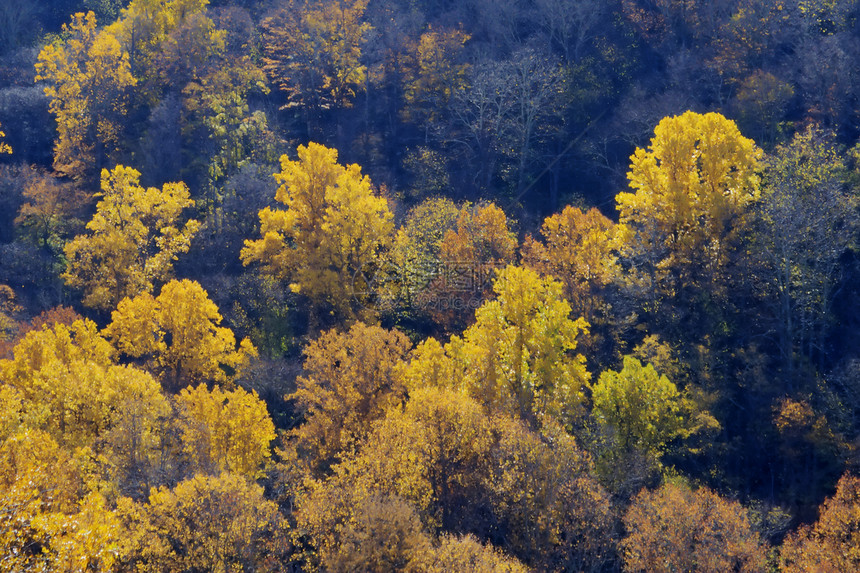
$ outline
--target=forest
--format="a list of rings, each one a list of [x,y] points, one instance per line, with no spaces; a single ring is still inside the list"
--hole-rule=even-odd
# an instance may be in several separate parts
[[[822,572],[860,571],[860,31],[860,3],[853,0],[0,0],[0,572],[123,572]]]

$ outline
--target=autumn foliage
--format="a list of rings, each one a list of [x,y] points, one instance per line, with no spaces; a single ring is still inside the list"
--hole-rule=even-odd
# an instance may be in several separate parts
[[[0,573],[89,572],[662,572],[860,572],[860,348],[860,71],[860,31],[857,2],[736,0],[408,0],[2,0],[0,4]]]

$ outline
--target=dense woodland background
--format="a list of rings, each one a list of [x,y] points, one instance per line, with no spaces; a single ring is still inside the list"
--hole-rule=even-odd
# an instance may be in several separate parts
[[[860,571],[860,201],[860,7],[852,0],[223,0],[4,0],[0,16],[0,571]]]

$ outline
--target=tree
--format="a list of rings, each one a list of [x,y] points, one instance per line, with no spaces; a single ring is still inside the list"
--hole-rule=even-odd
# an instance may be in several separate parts
[[[823,573],[833,573],[860,569],[860,519],[857,514],[860,507],[860,479],[846,473],[839,481],[834,496],[825,500],[821,507],[818,521],[812,526],[802,526],[787,537],[780,551],[780,563],[782,570],[788,573],[797,573],[805,571],[815,571]]]
[[[469,84],[456,92],[453,107],[456,125],[460,130],[451,136],[451,140],[464,146],[474,158],[478,168],[474,179],[479,190],[492,190],[494,177],[501,175],[506,178],[508,185],[520,195],[526,192],[528,171],[536,157],[534,152],[537,144],[558,131],[565,117],[563,108],[567,79],[564,69],[554,59],[528,47],[516,50],[507,61],[482,63],[473,67]],[[497,165],[502,161],[510,162],[510,168],[502,170]]]
[[[747,127],[747,131],[756,135],[755,139],[765,146],[771,146],[775,144],[780,131],[780,123],[784,118],[789,104],[794,95],[794,90],[791,85],[781,80],[772,74],[761,70],[756,70],[753,74],[746,78],[741,85],[737,95],[741,127]]]
[[[110,33],[97,32],[94,12],[74,14],[71,25],[63,25],[63,31],[69,35],[66,41],[47,46],[40,52],[36,80],[46,80],[45,94],[51,99],[50,110],[57,120],[58,137],[55,146],[54,168],[62,174],[77,179],[88,178],[97,172],[119,145],[122,126],[120,122],[125,113],[128,89],[136,83],[130,71],[128,56],[122,52],[119,42]]]
[[[188,189],[183,183],[168,183],[160,190],[156,188],[145,189],[138,184],[140,173],[132,168],[118,166],[111,171],[103,170],[101,184],[102,192],[95,216],[87,225],[88,234],[78,236],[66,246],[67,270],[62,276],[70,286],[84,290],[84,305],[104,310],[112,309],[124,298],[151,291],[155,285],[169,280],[177,254],[187,252],[191,239],[199,229],[199,223],[192,219],[181,225],[180,216],[184,209],[193,205]]]
[[[317,0],[291,0],[288,4],[262,22],[263,36],[264,68],[272,80],[288,97],[287,107],[302,106],[306,114],[309,135],[315,135],[315,124],[321,111],[330,108],[338,109],[350,106],[357,93],[364,89],[367,71],[361,60],[363,46],[371,29],[370,24],[362,20],[368,0],[340,0],[329,2]]]
[[[268,572],[281,571],[289,549],[283,518],[275,503],[264,498],[263,488],[238,475],[224,473],[218,476],[199,475],[180,483],[173,489],[161,488],[152,490],[147,505],[132,504],[128,499],[120,500],[119,513],[128,531],[132,550],[123,563],[123,570],[154,570],[176,573],[187,571],[253,571]]]
[[[503,63],[489,61],[481,63],[472,67],[468,83],[465,87],[454,94],[452,109],[456,131],[447,139],[459,145],[468,153],[474,167],[473,185],[477,190],[484,191],[492,189],[498,166],[504,151],[510,149],[511,142],[510,119],[513,104],[512,89],[514,84],[509,71]]]
[[[373,497],[361,501],[354,511],[352,519],[335,527],[337,542],[331,547],[322,546],[321,559],[324,571],[365,571],[369,573],[385,573],[393,571],[417,571],[416,562],[421,562],[427,552],[431,551],[431,541],[412,506],[397,497]]]
[[[399,405],[405,398],[406,390],[400,378],[403,361],[411,345],[408,339],[397,330],[391,331],[357,322],[347,332],[327,331],[305,348],[304,374],[297,379],[297,390],[287,398],[295,400],[306,421],[294,430],[299,450],[306,458],[313,469],[325,471],[333,463],[356,449],[369,430],[373,422],[383,417],[387,409]]]
[[[209,0],[132,0],[121,12],[120,18],[113,24],[107,28],[106,32],[117,38],[128,56],[130,72],[136,77],[141,79],[145,90],[152,96],[153,84],[158,72],[156,60],[162,44],[170,33],[191,17],[202,14]]]
[[[69,325],[58,322],[51,326],[29,331],[14,348],[14,359],[0,361],[0,392],[7,392],[8,419],[1,426],[37,429],[45,432],[63,446],[71,448],[88,448],[112,465],[118,487],[124,492],[133,492],[155,479],[155,469],[158,464],[161,444],[160,431],[171,409],[159,385],[148,373],[129,367],[113,364],[113,349],[98,333],[94,323],[78,319]]]
[[[230,391],[222,391],[217,385],[210,391],[202,384],[194,388],[185,388],[178,394],[179,424],[184,452],[199,472],[219,474],[226,471],[251,478],[258,477],[271,454],[270,443],[275,437],[275,429],[265,404],[254,391],[249,393],[240,388]]]
[[[75,186],[61,183],[58,179],[47,175],[41,175],[33,179],[25,188],[22,195],[27,201],[21,206],[14,223],[32,243],[52,257],[48,260],[55,265],[60,264],[56,261],[62,253],[68,234],[83,224],[78,218],[82,206],[90,203],[90,197]]]
[[[535,4],[534,18],[544,31],[550,46],[561,53],[566,63],[573,64],[579,62],[584,55],[591,41],[596,39],[601,29],[601,20],[606,16],[607,6],[600,2],[584,2],[573,0],[538,0]]]
[[[809,127],[806,131],[796,134],[790,143],[778,146],[773,156],[766,160],[767,169],[761,203],[758,210],[761,227],[756,236],[758,255],[768,270],[763,295],[776,301],[773,309],[781,358],[791,385],[798,356],[819,357],[819,365],[827,353],[824,345],[831,317],[830,311],[842,256],[853,242],[858,225],[855,209],[858,201],[845,189],[845,163],[831,136],[814,127]]]
[[[583,355],[574,355],[579,334],[589,326],[582,318],[571,320],[570,307],[561,295],[562,285],[551,279],[539,277],[534,271],[510,265],[499,273],[493,287],[498,299],[486,302],[476,311],[476,322],[464,332],[462,337],[453,336],[445,351],[463,371],[459,381],[466,392],[492,409],[500,410],[535,425],[546,415],[555,418],[570,425],[583,413],[584,391],[590,378]]]
[[[97,438],[94,449],[110,463],[113,473],[113,481],[121,493],[138,498],[146,495],[150,486],[164,481],[166,466],[172,461],[167,454],[169,439],[169,422],[172,412],[171,405],[162,393],[160,385],[146,372],[129,367],[113,367],[104,380],[109,412],[107,425]]]
[[[0,154],[11,154],[12,152],[12,148],[7,144],[1,141],[5,136],[5,134],[1,129],[0,131]]]
[[[682,486],[667,484],[655,491],[643,490],[634,500],[624,517],[624,523],[628,533],[621,543],[624,559],[624,570],[628,572],[648,571],[657,573],[675,571],[692,571],[706,573],[729,571],[751,572],[766,570],[766,547],[751,526],[747,511],[737,502],[726,500],[704,487],[694,491]]]
[[[608,430],[623,450],[640,449],[657,458],[670,440],[683,434],[684,424],[682,417],[682,397],[675,385],[664,375],[659,375],[651,364],[644,365],[633,356],[624,356],[622,371],[618,372],[610,370],[601,373],[597,383],[592,386],[593,416],[599,424]]]
[[[469,65],[462,62],[463,45],[469,40],[469,35],[459,30],[447,30],[437,31],[429,28],[411,48],[407,61],[404,82],[404,98],[407,105],[402,114],[405,118],[419,125],[423,125],[425,130],[425,144],[431,132],[439,131],[441,119],[449,112],[448,108],[456,92],[465,88]]]
[[[621,192],[615,197],[621,220],[632,232],[626,245],[628,263],[650,286],[655,295],[675,296],[685,287],[705,284],[713,287],[721,284],[727,260],[746,222],[749,206],[759,197],[758,161],[762,154],[752,141],[742,136],[733,122],[716,113],[699,114],[689,111],[679,116],[664,118],[657,126],[648,149],[637,148],[631,160],[628,176],[632,192]]]
[[[107,501],[101,493],[91,491],[79,503],[78,511],[73,516],[58,512],[41,514],[33,520],[33,524],[40,532],[45,543],[43,550],[47,557],[51,570],[60,571],[112,571],[127,549],[126,541],[120,521],[116,514],[107,507]]]
[[[75,460],[43,431],[27,430],[0,441],[0,555],[0,569],[3,573],[32,572],[54,570],[49,556],[51,547],[39,522],[48,514],[74,514],[84,487],[80,469]]]
[[[467,203],[460,208],[455,227],[446,230],[438,247],[439,270],[436,277],[432,279],[426,292],[419,296],[418,304],[428,309],[435,321],[450,331],[462,329],[472,320],[474,311],[484,299],[490,296],[491,286],[498,270],[514,261],[517,247],[516,235],[511,231],[511,224],[503,210],[493,203],[473,205]]]
[[[396,273],[390,286],[392,297],[402,298],[405,306],[420,308],[418,299],[446,267],[446,261],[441,260],[441,244],[448,230],[456,227],[460,211],[451,200],[439,197],[426,199],[410,210],[395,236],[390,257]]]
[[[112,315],[112,322],[104,331],[120,354],[136,359],[143,359],[150,369],[158,375],[165,387],[176,390],[186,385],[202,382],[232,383],[249,359],[258,353],[248,339],[243,339],[237,346],[234,334],[229,328],[220,326],[222,319],[217,307],[198,283],[187,280],[167,282],[157,298],[145,292],[135,297],[122,300]]]
[[[516,185],[517,196],[521,197],[528,189],[527,184],[535,183],[527,179],[529,169],[536,159],[535,148],[549,137],[561,132],[565,114],[564,107],[568,82],[566,72],[555,58],[529,48],[523,48],[514,53],[509,63],[513,93],[512,132],[515,138],[517,174]],[[552,208],[556,207],[555,196],[551,202]]]
[[[393,231],[392,216],[385,199],[374,194],[368,177],[362,175],[360,167],[354,164],[344,167],[337,164],[337,151],[315,143],[298,147],[298,161],[292,161],[286,156],[281,156],[281,172],[274,177],[281,183],[274,198],[286,206],[285,210],[266,208],[260,212],[262,240],[246,241],[241,256],[244,264],[261,263],[263,273],[282,281],[290,280],[290,289],[307,297],[316,308],[327,310],[339,317],[351,318],[362,313],[362,306],[370,304],[372,287],[365,277],[372,277],[380,261],[380,255],[391,243]]]
[[[627,232],[626,226],[614,224],[594,207],[585,212],[576,207],[566,206],[562,212],[546,218],[540,230],[543,243],[528,236],[522,247],[522,256],[524,265],[546,276],[550,275],[561,281],[564,286],[564,295],[571,305],[574,315],[583,317],[591,323],[605,304],[603,296],[605,288],[619,276],[620,269],[617,263],[617,252]]]
[[[16,296],[13,290],[7,285],[0,285],[0,343],[7,343],[13,336],[17,329],[17,325],[14,317],[21,309],[15,302]]]
[[[489,544],[484,545],[472,535],[467,535],[456,537],[444,534],[436,548],[421,559],[420,570],[429,573],[444,573],[454,570],[463,573],[525,573],[528,569],[519,561],[505,554]]]
[[[617,524],[610,497],[593,476],[594,471],[589,455],[580,448],[573,437],[556,424],[547,424],[540,434],[530,430],[519,420],[498,418],[493,429],[498,441],[491,450],[490,475],[488,486],[491,511],[498,524],[490,536],[493,542],[536,570],[602,571],[614,560],[617,540],[613,531]]]
[[[337,523],[354,524],[353,510],[370,499],[396,497],[413,505],[426,529],[454,534],[472,533],[482,540],[488,540],[537,569],[599,570],[610,556],[612,522],[609,501],[597,483],[588,476],[589,458],[562,429],[555,428],[543,436],[529,430],[522,422],[503,415],[488,416],[479,403],[457,391],[434,388],[415,389],[403,410],[392,409],[373,429],[360,451],[335,467],[334,475],[323,481],[310,483],[308,491],[298,499],[297,519],[324,548],[338,543]]]
[[[109,385],[116,382],[109,374],[113,374],[113,350],[108,342],[99,335],[96,324],[88,320],[79,320],[68,326],[60,324],[27,333],[13,350],[14,358],[10,360],[0,360],[0,379],[18,391],[39,426],[60,443],[75,446],[89,445],[109,424],[112,393],[117,391]]]
[[[248,57],[215,59],[209,64],[214,68],[208,73],[187,83],[183,89],[183,134],[186,140],[185,156],[191,172],[199,176],[205,174],[210,211],[213,212],[212,223],[217,226],[213,231],[218,232],[223,220],[222,203],[225,196],[220,188],[228,177],[238,171],[242,166],[255,162],[263,165],[276,164],[276,140],[268,125],[268,119],[264,111],[249,112],[248,96],[253,93],[268,94],[269,89],[265,82],[265,74]],[[206,140],[205,148],[200,144]]]

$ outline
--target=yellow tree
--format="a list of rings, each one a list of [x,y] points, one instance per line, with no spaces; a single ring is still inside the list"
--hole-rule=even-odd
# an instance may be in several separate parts
[[[575,354],[578,336],[589,327],[584,319],[571,320],[569,303],[562,296],[562,284],[551,279],[540,277],[533,271],[511,265],[500,272],[493,286],[497,299],[484,303],[476,312],[476,322],[464,332],[462,337],[454,336],[446,347],[446,352],[462,372],[460,383],[467,392],[489,407],[503,411],[536,425],[541,417],[549,415],[568,425],[581,415],[585,391],[590,377],[582,354]]]
[[[99,335],[96,324],[88,320],[78,320],[71,325],[57,324],[51,329],[45,328],[29,332],[13,349],[14,359],[0,361],[0,380],[17,390],[34,420],[39,420],[37,425],[52,435],[58,442],[72,446],[90,445],[109,422],[111,404],[108,394],[115,391],[107,382],[108,373],[112,368],[113,350],[108,342]]]
[[[589,456],[568,432],[556,424],[547,424],[540,433],[532,431],[519,420],[500,417],[494,421],[494,433],[499,440],[491,450],[490,475],[487,486],[493,515],[507,533],[504,548],[536,570],[600,571],[615,558],[616,542],[613,530],[617,525],[610,498],[593,476],[594,470]]]
[[[350,318],[370,302],[371,279],[380,262],[380,255],[391,243],[393,231],[392,215],[386,200],[374,193],[369,179],[355,163],[346,167],[337,164],[337,151],[315,143],[298,147],[298,162],[281,156],[281,172],[274,176],[281,184],[274,198],[287,207],[283,210],[267,208],[260,212],[262,239],[247,241],[241,255],[244,264],[261,263],[263,272],[279,280],[289,281],[291,290],[305,295],[317,309],[325,309],[338,316]]]
[[[78,502],[77,512],[71,515],[60,512],[44,513],[33,519],[33,525],[40,532],[45,544],[43,550],[50,564],[50,570],[75,572],[92,571],[113,571],[127,549],[126,534],[117,515],[108,508],[105,497],[97,492],[91,492]]]
[[[509,556],[488,544],[481,544],[473,535],[466,535],[458,537],[444,535],[433,551],[422,555],[423,559],[418,559],[417,569],[429,573],[445,573],[456,570],[461,573],[526,573],[529,569],[515,558]]]
[[[149,480],[148,471],[156,465],[161,442],[158,433],[171,410],[156,381],[148,373],[128,367],[114,365],[112,359],[114,352],[109,343],[99,335],[94,323],[79,319],[69,325],[61,323],[28,332],[15,347],[13,359],[0,361],[0,401],[6,411],[0,419],[0,437],[22,428],[38,429],[45,432],[62,445],[71,448],[90,448],[112,465],[116,472],[117,485],[123,490],[139,488]]]
[[[15,302],[16,297],[12,288],[4,284],[0,284],[0,343],[4,344],[0,348],[0,356],[4,355],[2,351],[6,344],[13,337],[18,328],[17,322],[13,317],[22,310]]]
[[[318,545],[318,557],[323,571],[360,571],[370,573],[386,573],[392,571],[425,571],[416,565],[432,550],[431,538],[425,531],[413,506],[397,496],[374,495],[367,497],[359,496],[348,520],[332,523],[318,522],[313,525],[329,525],[326,529],[314,528],[317,535],[313,541]]]
[[[180,218],[182,211],[194,204],[184,183],[166,183],[162,189],[140,187],[139,182],[140,173],[132,168],[118,166],[111,171],[103,170],[101,184],[102,191],[96,214],[87,225],[88,234],[78,236],[65,247],[67,266],[63,278],[70,286],[84,290],[84,305],[104,310],[112,309],[124,298],[151,291],[155,285],[169,280],[178,254],[187,252],[191,239],[199,228],[199,223],[192,219],[181,225]]]
[[[217,307],[198,283],[187,280],[167,282],[158,297],[143,293],[134,298],[122,300],[112,315],[112,322],[104,331],[120,353],[131,358],[142,359],[160,378],[166,387],[175,390],[192,383],[205,382],[231,383],[250,357],[256,356],[256,350],[248,339],[243,339],[237,347],[235,336],[229,328],[219,326],[222,319]]]
[[[746,509],[737,502],[726,500],[704,487],[694,491],[682,486],[667,484],[655,491],[643,490],[634,500],[624,517],[624,522],[628,534],[621,542],[625,572],[642,572],[667,573],[677,571],[716,573],[727,571],[754,572],[766,570],[766,547],[752,527]]]
[[[253,391],[249,393],[240,388],[230,391],[222,391],[217,385],[210,391],[202,384],[194,388],[189,387],[182,390],[176,399],[180,413],[179,427],[184,451],[198,471],[216,473],[227,471],[256,478],[270,457],[270,443],[275,437],[275,429],[265,404]]]
[[[484,299],[491,295],[491,286],[498,270],[515,260],[517,245],[516,235],[511,230],[511,222],[502,209],[492,203],[478,205],[466,204],[460,210],[455,227],[446,231],[438,248],[441,267],[437,277],[431,282],[425,294],[419,298],[419,303],[428,309],[434,320],[450,331],[462,329],[470,322],[474,311]]]
[[[219,476],[199,475],[178,484],[173,490],[163,487],[151,491],[148,503],[139,505],[122,498],[118,512],[127,528],[131,549],[120,570],[155,571],[177,573],[188,571],[211,571],[215,572],[256,571],[263,573],[281,571],[287,557],[286,525],[275,503],[264,498],[263,488],[238,475],[224,473]]]
[[[54,570],[49,555],[50,547],[45,547],[45,528],[38,523],[47,514],[75,514],[84,486],[80,469],[76,461],[49,436],[42,431],[28,430],[16,434],[0,442],[0,556],[0,570],[4,573]]]
[[[835,494],[821,505],[819,520],[813,526],[804,526],[787,537],[780,551],[781,570],[787,573],[797,573],[811,571],[822,573],[831,573],[860,570],[860,479],[851,475],[846,474],[839,480]]]
[[[58,137],[55,146],[54,168],[62,174],[78,179],[95,174],[120,143],[121,121],[126,111],[128,89],[135,84],[129,65],[128,56],[122,52],[119,42],[110,34],[97,31],[94,12],[74,14],[71,25],[63,25],[63,31],[69,39],[45,47],[38,56],[36,81],[46,80],[45,93],[50,99],[50,110],[57,120]]]
[[[710,281],[713,286],[719,285],[728,258],[744,225],[749,205],[759,197],[758,161],[762,154],[753,141],[742,136],[735,124],[718,113],[699,114],[689,111],[681,115],[664,118],[657,126],[648,149],[637,148],[632,158],[628,177],[632,192],[621,192],[616,197],[621,222],[632,231],[625,246],[627,255],[655,295],[661,291],[673,297],[682,287]]]
[[[585,212],[576,207],[566,206],[563,211],[546,218],[540,230],[543,242],[528,236],[522,247],[523,264],[542,274],[556,277],[564,286],[564,295],[571,305],[575,315],[582,316],[591,321],[602,305],[602,292],[618,276],[617,251],[625,235],[626,227],[614,223],[593,207]]]
[[[362,19],[369,0],[291,0],[271,17],[262,22],[263,38],[264,68],[272,80],[288,97],[288,107],[304,106],[309,132],[313,129],[316,117],[323,109],[349,107],[356,93],[364,89],[366,80],[366,67],[361,63],[362,48],[372,27]]]
[[[462,61],[463,47],[470,36],[459,30],[446,30],[438,31],[430,29],[421,35],[420,39],[414,45],[407,61],[406,75],[404,79],[404,96],[407,106],[403,113],[406,118],[419,125],[424,125],[426,136],[438,124],[441,114],[447,109],[455,92],[466,87],[469,65]]]
[[[665,375],[659,375],[651,364],[644,365],[633,356],[624,356],[622,371],[618,372],[608,370],[602,373],[592,388],[593,416],[599,424],[611,433],[622,449],[641,449],[649,454],[658,456],[670,440],[683,433],[682,397],[676,386]]]
[[[357,521],[356,508],[375,500],[405,499],[416,510],[425,527],[432,531],[470,532],[484,539],[504,530],[503,548],[539,570],[557,569],[582,570],[600,563],[610,555],[611,540],[608,536],[612,523],[608,498],[588,473],[590,466],[587,456],[564,431],[553,429],[543,436],[529,430],[522,422],[503,415],[489,416],[479,403],[457,391],[425,387],[411,393],[410,399],[403,409],[393,409],[373,429],[360,451],[335,467],[334,475],[323,481],[310,481],[308,490],[296,500],[298,526],[309,533],[323,554],[338,546],[345,528]]]
[[[119,19],[107,28],[107,32],[116,37],[128,55],[131,73],[144,81],[146,90],[151,89],[151,84],[157,75],[156,60],[161,45],[170,33],[191,17],[202,14],[208,4],[208,0],[132,0],[122,11]]]
[[[0,154],[11,154],[12,152],[12,148],[7,144],[1,141],[0,142]],[[5,137],[5,133],[1,130],[0,131],[0,140]]]
[[[294,430],[299,449],[314,469],[325,470],[345,453],[354,451],[370,429],[371,423],[385,416],[385,409],[401,404],[407,391],[400,378],[403,361],[411,345],[405,335],[395,330],[391,331],[357,322],[346,332],[328,331],[307,346],[305,353],[304,374],[297,379],[297,391],[287,397],[296,401],[300,409],[305,415],[305,423]]]

